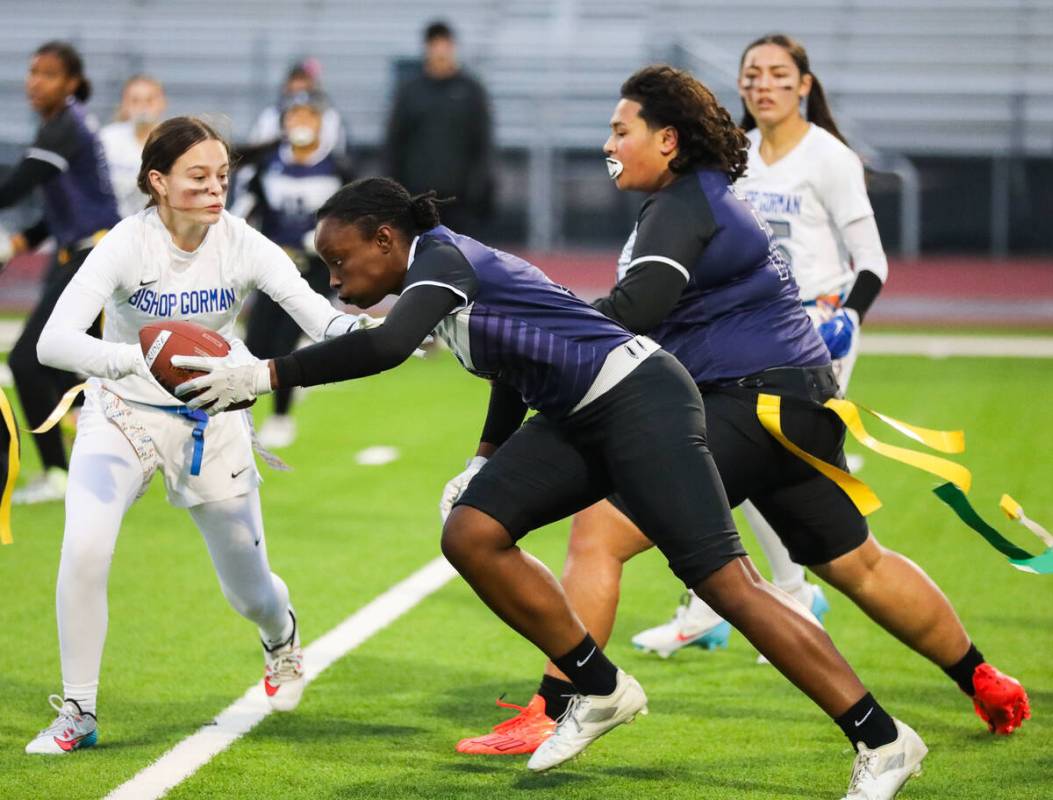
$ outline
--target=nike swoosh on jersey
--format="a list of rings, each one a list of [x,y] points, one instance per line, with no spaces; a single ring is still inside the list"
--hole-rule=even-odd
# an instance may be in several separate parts
[[[231,478],[234,479],[236,478],[248,469],[249,469],[249,465],[239,470],[231,473]]]

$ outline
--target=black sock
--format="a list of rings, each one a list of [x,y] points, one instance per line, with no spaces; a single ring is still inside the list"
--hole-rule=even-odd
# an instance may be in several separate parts
[[[586,635],[582,642],[565,655],[553,659],[553,663],[569,678],[578,692],[589,695],[610,695],[616,687],[617,669],[613,663],[609,661],[590,635]]]
[[[953,680],[954,680],[964,693],[971,697],[975,694],[975,688],[973,682],[973,676],[976,668],[985,662],[984,657],[971,642],[969,649],[962,658],[952,666],[944,668],[944,672]]]
[[[559,718],[565,711],[571,697],[577,693],[574,685],[567,681],[546,674],[543,677],[537,692],[545,701],[546,712],[547,716],[554,720]]]
[[[855,748],[856,743],[862,741],[868,749],[873,749],[894,741],[898,735],[893,720],[869,692],[835,721]]]

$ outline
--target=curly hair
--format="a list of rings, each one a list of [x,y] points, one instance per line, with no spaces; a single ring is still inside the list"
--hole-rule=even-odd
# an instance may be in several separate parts
[[[624,82],[621,88],[621,97],[641,104],[640,115],[652,130],[669,126],[676,130],[679,138],[678,154],[669,164],[671,171],[680,174],[699,168],[711,168],[725,172],[732,181],[740,177],[746,172],[748,140],[710,90],[688,72],[665,65],[652,65],[639,70]]]

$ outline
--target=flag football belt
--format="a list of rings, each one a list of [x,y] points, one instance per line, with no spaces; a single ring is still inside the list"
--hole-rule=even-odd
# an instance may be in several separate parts
[[[191,433],[194,443],[194,447],[191,459],[190,474],[194,476],[199,475],[203,460],[204,440],[204,433],[209,421],[208,415],[202,410],[192,410],[185,406],[161,406],[144,403],[140,405],[181,416],[194,423]],[[30,431],[34,434],[44,433],[52,429],[69,411],[79,394],[88,388],[88,383],[81,383],[67,390],[56,406],[42,424]],[[291,468],[278,456],[270,452],[260,444],[250,417],[251,439],[253,449],[269,467],[282,471],[287,471]]]
[[[12,540],[10,519],[12,491],[19,472],[20,463],[19,432],[11,406],[4,392],[0,388],[0,434],[0,446],[5,447],[7,452],[0,453],[0,522],[0,544],[10,544]]]
[[[741,388],[757,390],[776,395],[794,397],[805,400],[821,403],[837,394],[839,389],[831,364],[827,364],[819,367],[787,367],[775,368],[732,380],[721,380],[699,384],[700,391],[704,394],[708,391],[732,388]]]
[[[843,303],[846,296],[842,293],[830,293],[819,295],[812,299],[802,301],[802,306],[807,308],[816,306],[821,304],[831,306],[835,308],[840,307]]]
[[[82,251],[91,249],[96,246],[101,239],[106,235],[109,229],[100,229],[89,236],[85,237],[59,249],[57,255],[59,265],[64,265],[69,262],[74,255]]]
[[[1013,566],[1023,571],[1041,574],[1053,574],[1053,536],[1040,525],[1026,517],[1021,506],[1007,494],[1002,496],[1000,507],[1007,517],[1020,523],[1046,543],[1047,551],[1036,556],[1010,542],[982,519],[965,497],[972,484],[972,475],[969,469],[953,461],[927,453],[886,443],[874,437],[863,427],[861,409],[911,439],[937,452],[952,454],[964,452],[964,432],[959,430],[945,431],[924,428],[899,420],[846,399],[833,397],[823,400],[809,397],[815,402],[838,416],[855,439],[865,447],[880,455],[940,477],[945,482],[933,490],[937,497],[954,511],[960,519],[1006,557]],[[760,392],[756,401],[756,414],[763,427],[789,451],[831,480],[848,496],[862,515],[867,516],[882,506],[881,501],[868,485],[839,467],[819,459],[791,442],[782,431],[781,417],[782,397],[777,393]],[[768,373],[762,373],[752,379],[760,378]]]

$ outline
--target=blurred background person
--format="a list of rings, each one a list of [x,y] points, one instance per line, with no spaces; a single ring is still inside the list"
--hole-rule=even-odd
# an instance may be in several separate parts
[[[103,127],[99,132],[99,137],[103,145],[120,216],[124,218],[142,210],[148,199],[138,188],[137,182],[143,147],[149,134],[162,120],[167,107],[167,101],[163,86],[157,79],[139,73],[128,79],[122,89],[121,100],[113,122]]]
[[[37,341],[56,301],[95,244],[119,219],[108,168],[95,124],[83,105],[91,96],[91,86],[84,73],[83,61],[76,49],[67,42],[49,41],[39,47],[31,58],[25,81],[26,98],[41,121],[34,142],[0,186],[0,208],[9,207],[27,198],[39,187],[44,197],[44,216],[38,223],[12,236],[0,232],[0,263],[41,244],[49,236],[55,239],[56,253],[42,284],[41,294],[7,360],[29,429],[39,426],[78,378],[73,374],[42,365],[36,356]],[[56,427],[34,437],[43,467],[42,474],[14,492],[11,502],[20,504],[62,500],[67,482],[68,461],[61,430]]]
[[[250,218],[265,236],[282,247],[295,263],[313,290],[329,295],[329,271],[315,251],[313,244],[316,210],[352,176],[350,162],[322,138],[326,116],[332,110],[323,94],[316,91],[302,91],[285,98],[281,119],[282,141],[251,156],[253,161],[243,164],[238,181],[241,192],[232,209],[234,213]],[[301,334],[300,326],[271,298],[257,291],[254,296],[247,326],[246,345],[257,358],[266,359],[286,355],[293,350]],[[265,420],[258,433],[261,444],[268,448],[280,448],[292,444],[296,435],[295,421],[290,414],[293,392],[292,388],[282,388],[274,394],[274,414]]]
[[[321,86],[321,66],[317,59],[307,58],[293,64],[288,71],[276,102],[262,111],[253,125],[248,138],[248,145],[268,145],[282,139],[282,117],[289,98],[307,92],[325,96]],[[332,104],[328,104],[323,113],[319,144],[328,151],[345,154],[348,148],[348,134],[347,127],[339,112]]]
[[[489,99],[483,85],[460,67],[454,32],[446,22],[434,21],[424,30],[424,53],[421,73],[403,83],[396,94],[387,130],[385,160],[387,173],[414,193],[435,190],[440,197],[454,198],[453,202],[443,207],[443,219],[455,230],[475,237],[490,217],[493,205],[492,124]]]

